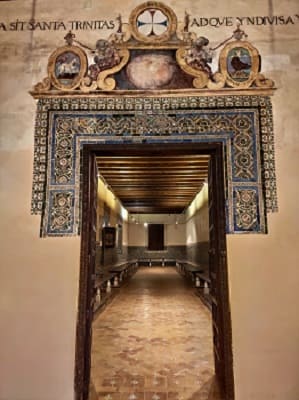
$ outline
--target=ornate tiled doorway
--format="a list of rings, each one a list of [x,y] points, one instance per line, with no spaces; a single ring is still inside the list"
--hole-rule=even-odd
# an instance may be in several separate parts
[[[267,234],[267,213],[277,211],[274,140],[271,96],[274,92],[274,82],[261,73],[261,54],[247,39],[246,33],[238,27],[224,41],[222,35],[215,48],[209,47],[209,39],[192,31],[188,12],[179,20],[174,11],[162,3],[153,1],[138,5],[131,13],[127,24],[119,15],[116,30],[107,39],[100,38],[94,45],[86,45],[70,31],[65,37],[66,44],[56,49],[49,57],[46,78],[34,86],[31,93],[38,101],[35,135],[32,202],[31,210],[33,214],[41,214],[41,237],[82,235],[80,291],[76,365],[76,391],[78,400],[86,399],[89,374],[89,333],[92,317],[90,312],[92,264],[86,261],[93,258],[93,196],[87,196],[95,190],[91,178],[96,171],[92,158],[97,152],[108,151],[115,152],[135,147],[142,153],[149,145],[156,149],[175,149],[201,152],[204,147],[211,156],[212,197],[216,204],[213,209],[221,213],[221,218],[213,218],[216,223],[214,246],[218,283],[216,293],[218,297],[216,325],[219,324],[219,358],[225,362],[217,369],[223,371],[222,382],[227,398],[233,399],[233,380],[231,354],[231,338],[226,265],[225,234]],[[220,49],[217,63],[212,67],[213,52]]]
[[[77,330],[76,373],[76,399],[81,400],[88,399],[89,388],[92,311],[94,296],[93,286],[95,239],[95,203],[97,179],[95,157],[107,154],[116,156],[127,155],[157,155],[162,154],[173,155],[208,154],[210,158],[210,203],[212,210],[210,217],[211,234],[210,241],[213,245],[213,270],[215,274],[212,290],[213,304],[212,311],[214,339],[215,369],[224,399],[232,400],[234,396],[231,333],[231,324],[228,292],[228,284],[226,256],[225,221],[225,187],[223,155],[223,144],[218,142],[212,143],[182,144],[141,144],[137,145],[131,144],[123,145],[84,145],[83,150],[83,160],[82,169],[83,177],[82,200],[81,262],[79,300],[79,309]]]

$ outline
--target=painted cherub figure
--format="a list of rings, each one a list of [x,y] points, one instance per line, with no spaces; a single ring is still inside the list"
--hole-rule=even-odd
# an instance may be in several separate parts
[[[96,80],[98,75],[101,71],[106,70],[112,68],[120,63],[120,57],[117,50],[110,42],[106,40],[101,39],[96,42],[96,55],[94,59],[95,64],[93,64],[89,67],[90,75],[93,80]]]
[[[210,51],[206,47],[209,43],[208,39],[204,37],[199,37],[193,41],[192,45],[187,51],[185,57],[185,62],[193,68],[207,73],[210,79],[212,78],[212,72],[211,67],[207,64],[212,62],[212,56]]]

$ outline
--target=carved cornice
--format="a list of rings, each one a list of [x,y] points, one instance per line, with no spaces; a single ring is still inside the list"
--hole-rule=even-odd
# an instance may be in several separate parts
[[[93,98],[120,97],[144,98],[147,97],[187,97],[194,96],[198,97],[229,96],[272,96],[275,92],[277,88],[263,88],[255,87],[248,89],[239,89],[223,88],[218,90],[206,88],[202,89],[186,89],[183,91],[179,89],[175,90],[115,90],[111,91],[105,90],[97,90],[86,92],[82,91],[65,91],[63,92],[55,90],[41,92],[29,91],[33,98],[37,99],[62,97],[67,98]]]

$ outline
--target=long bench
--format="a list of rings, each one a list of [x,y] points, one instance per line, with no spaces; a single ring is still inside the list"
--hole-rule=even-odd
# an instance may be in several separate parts
[[[164,267],[169,266],[174,266],[176,265],[176,261],[175,259],[165,258],[161,257],[163,258],[139,258],[138,261],[138,265],[141,266],[146,266],[151,267],[156,266],[160,266]]]
[[[121,286],[121,283],[127,278],[133,275],[136,271],[138,267],[138,260],[132,260],[125,262],[113,265],[113,266],[109,268],[110,272],[115,275],[114,279],[113,280],[113,287],[117,287]]]
[[[207,269],[207,265],[198,264],[191,262],[187,260],[178,260],[176,263],[179,272],[183,275],[189,278],[195,283],[196,283],[196,275],[200,273],[204,273]]]
[[[98,311],[101,307],[105,305],[113,293],[113,290],[120,287],[125,281],[135,273],[138,267],[138,263],[137,260],[132,260],[116,264],[106,267],[107,272],[101,273],[96,276],[94,283],[94,291],[95,299],[94,308],[94,312]]]
[[[208,265],[204,264],[197,264],[189,261],[183,260],[179,260],[176,265],[179,272],[181,274],[192,281],[196,289],[196,293],[199,295],[206,306],[210,309],[212,303],[210,293],[211,281],[208,272]]]
[[[198,282],[196,285],[196,293],[202,300],[211,311],[212,305],[212,298],[210,294],[211,286],[211,280],[208,273],[204,272],[205,273],[198,273],[196,276],[196,282]]]
[[[97,312],[100,308],[106,304],[111,295],[111,289],[112,291],[111,285],[111,281],[112,283],[115,276],[116,275],[109,273],[104,273],[96,276],[94,283],[94,294],[95,300],[93,309],[94,313]]]

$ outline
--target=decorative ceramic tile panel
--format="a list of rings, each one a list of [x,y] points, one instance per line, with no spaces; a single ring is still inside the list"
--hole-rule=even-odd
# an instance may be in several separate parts
[[[49,206],[46,210],[47,229],[48,235],[65,235],[73,233],[74,217],[73,213],[74,205],[74,190],[50,190],[49,193]]]
[[[274,157],[274,144],[271,103],[269,97],[246,96],[195,97],[127,98],[52,98],[39,100],[36,121],[32,213],[43,213],[42,236],[78,235],[80,225],[80,153],[84,144],[115,143],[156,143],[223,142],[225,150],[227,233],[266,233],[266,211],[277,211]]]
[[[260,201],[259,195],[258,188],[250,187],[239,187],[235,186],[233,192],[233,206],[236,211],[234,214],[234,231],[242,231],[244,232],[253,231],[259,228],[261,223],[264,220],[260,214]]]

